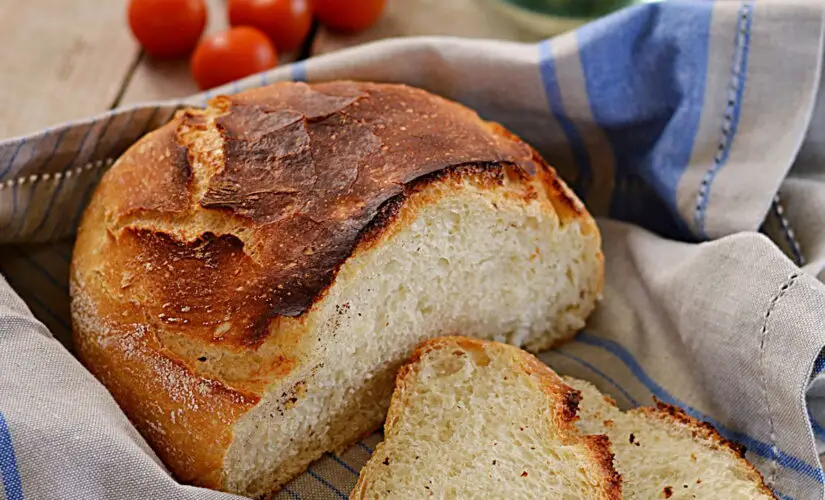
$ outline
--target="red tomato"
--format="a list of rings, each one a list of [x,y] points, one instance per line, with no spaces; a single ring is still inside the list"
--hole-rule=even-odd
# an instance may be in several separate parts
[[[206,37],[196,48],[191,60],[191,73],[201,89],[211,88],[275,67],[277,63],[277,52],[269,39],[260,30],[247,26],[232,28],[226,31]]]
[[[370,27],[380,18],[386,4],[386,0],[310,0],[313,12],[320,22],[331,28],[342,31],[360,31]]]
[[[175,57],[185,55],[195,47],[205,27],[207,16],[206,7],[203,0],[130,0],[128,8],[128,18],[131,29],[136,39],[150,55],[161,57]]]
[[[312,17],[311,12],[306,0],[229,0],[228,5],[229,22],[233,26],[251,26],[257,28],[266,34],[273,42],[279,51],[286,52],[297,50],[306,38],[311,28]]]

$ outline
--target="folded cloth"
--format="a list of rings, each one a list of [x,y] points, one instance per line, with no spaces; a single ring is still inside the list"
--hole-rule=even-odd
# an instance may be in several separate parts
[[[61,499],[232,498],[228,495],[177,484],[101,385],[72,357],[67,282],[72,236],[85,202],[101,174],[136,138],[165,122],[180,105],[202,105],[209,97],[287,79],[318,81],[341,78],[403,82],[461,101],[527,139],[560,171],[600,220],[606,256],[605,299],[581,335],[541,358],[559,372],[590,380],[624,406],[652,403],[654,396],[718,427],[724,436],[746,446],[750,458],[781,498],[825,498],[825,480],[818,453],[825,450],[825,285],[825,93],[820,84],[824,7],[810,1],[657,2],[624,10],[568,34],[536,45],[440,38],[390,40],[311,59],[179,101],[140,105],[0,143],[0,272],[0,286],[0,499]],[[340,455],[327,455],[280,493],[283,498],[346,498],[360,469],[381,437],[376,433]]]

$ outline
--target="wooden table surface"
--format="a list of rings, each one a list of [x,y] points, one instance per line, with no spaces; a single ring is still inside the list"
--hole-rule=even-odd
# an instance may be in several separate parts
[[[67,121],[81,118],[119,106],[145,101],[170,99],[195,93],[198,89],[189,74],[187,61],[155,61],[143,54],[131,36],[126,19],[126,0],[0,0],[0,116],[0,139],[29,133]],[[381,38],[418,35],[444,35],[526,41],[537,39],[535,34],[525,32],[482,5],[486,0],[390,0],[385,13],[377,25],[363,33],[352,35],[335,34],[321,27],[310,44],[313,55],[332,51]],[[226,28],[225,0],[207,0],[209,8],[208,33]],[[281,54],[280,63],[296,60],[297,54]]]

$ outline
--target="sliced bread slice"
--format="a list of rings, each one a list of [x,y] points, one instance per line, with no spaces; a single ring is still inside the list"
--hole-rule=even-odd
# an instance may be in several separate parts
[[[660,403],[658,408],[642,407],[623,412],[615,404],[612,399],[600,393],[596,387],[585,381],[565,377],[564,382],[581,392],[579,419],[575,425],[585,434],[605,434],[610,438],[615,456],[615,466],[622,475],[624,497],[630,499],[654,499],[659,498],[682,499],[774,499],[774,495],[764,482],[762,477],[744,457],[741,448],[725,439],[709,424],[698,421],[677,408]]]
[[[579,393],[564,384],[559,376],[529,353],[509,345],[459,337],[443,337],[423,343],[399,372],[385,427],[385,437],[363,469],[351,497],[359,499],[459,498],[506,498],[615,499],[621,498],[621,478],[613,468],[609,444],[605,436],[582,436],[573,425]]]

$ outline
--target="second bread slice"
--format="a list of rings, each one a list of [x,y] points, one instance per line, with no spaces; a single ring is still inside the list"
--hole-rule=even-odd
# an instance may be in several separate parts
[[[528,353],[511,346],[459,337],[446,337],[424,343],[399,373],[385,428],[386,436],[362,471],[352,498],[525,498],[616,499],[621,497],[620,478],[614,469],[608,439],[603,436],[582,436],[573,424],[579,394],[569,387],[550,369]]]
[[[696,499],[743,500],[776,498],[764,482],[762,477],[744,457],[740,447],[726,440],[710,425],[694,419],[675,407],[659,403],[658,408],[640,407],[623,413],[610,398],[600,393],[597,388],[588,382],[565,377],[564,381],[581,393],[580,418],[576,424],[582,432],[609,435],[615,455],[615,466],[623,476],[624,497],[630,499]]]

